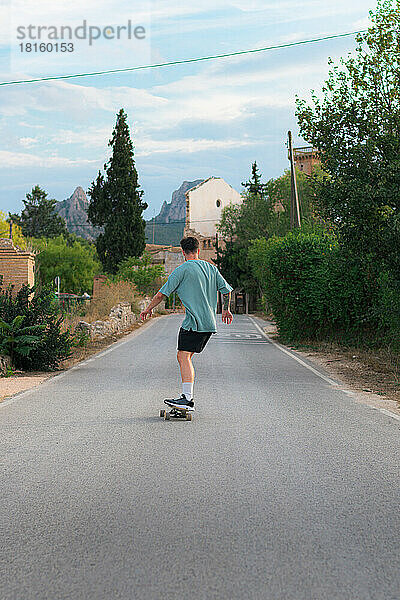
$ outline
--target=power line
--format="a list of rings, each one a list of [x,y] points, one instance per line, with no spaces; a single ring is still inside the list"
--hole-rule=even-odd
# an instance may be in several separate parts
[[[34,83],[45,81],[59,80],[102,75],[137,71],[141,70],[165,67],[214,60],[243,55],[258,53],[276,49],[291,47],[332,39],[354,35],[367,32],[367,29],[355,31],[346,33],[336,34],[294,42],[272,46],[221,54],[200,57],[147,65],[91,72],[66,75],[62,75],[43,77],[32,79],[19,80],[0,82],[0,86],[6,86],[19,84]]]
[[[180,221],[175,221],[161,222],[155,221],[155,225],[163,225],[182,224],[186,224],[186,220],[178,220]],[[75,228],[76,227],[87,227],[96,229],[100,229],[103,227],[95,226],[94,226],[88,223],[84,223],[80,224],[74,223]],[[190,224],[191,223],[215,222],[215,219],[205,219],[201,220],[190,220]],[[151,225],[154,223],[151,219],[150,221],[146,221],[146,224]]]

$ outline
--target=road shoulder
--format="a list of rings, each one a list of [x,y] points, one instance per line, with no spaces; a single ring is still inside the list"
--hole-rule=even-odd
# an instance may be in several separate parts
[[[400,417],[400,386],[395,373],[388,364],[386,364],[381,353],[364,352],[359,349],[343,348],[335,344],[321,343],[313,343],[309,345],[295,345],[286,346],[280,342],[275,323],[258,313],[255,317],[259,320],[259,324],[270,339],[307,361],[318,369],[324,372],[339,383],[339,387],[353,397],[355,401],[365,404],[377,409],[390,411]]]

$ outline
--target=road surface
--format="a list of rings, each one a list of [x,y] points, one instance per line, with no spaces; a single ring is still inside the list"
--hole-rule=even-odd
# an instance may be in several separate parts
[[[262,336],[255,320],[237,315],[231,327],[221,323],[202,355],[194,357],[197,376],[195,387],[196,413],[193,421],[164,421],[157,416],[164,398],[180,392],[175,352],[177,330],[183,316],[162,317],[85,363],[0,406],[2,479],[1,492],[1,563],[0,596],[2,600],[224,599],[297,600],[398,600],[400,596],[399,548],[399,490],[400,422],[359,403]]]

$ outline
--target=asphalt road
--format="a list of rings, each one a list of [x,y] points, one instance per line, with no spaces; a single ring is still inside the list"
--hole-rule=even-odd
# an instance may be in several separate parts
[[[400,600],[399,549],[399,490],[400,422],[357,402],[265,339],[248,316],[235,317],[231,327],[221,324],[202,354],[195,357],[197,380],[195,387],[196,413],[193,421],[164,421],[157,416],[164,397],[181,392],[175,356],[176,334],[182,316],[163,317],[89,361],[0,406],[0,434],[2,473],[0,517],[1,537],[0,600],[227,599],[298,600]]]

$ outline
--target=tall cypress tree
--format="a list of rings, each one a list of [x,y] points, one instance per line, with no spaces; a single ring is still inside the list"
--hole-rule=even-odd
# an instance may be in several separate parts
[[[105,177],[99,172],[97,179],[93,181],[88,193],[90,200],[88,211],[88,219],[94,226],[103,227],[104,231],[99,236],[96,241],[98,254],[106,272],[115,273],[120,262],[129,257],[138,257],[142,255],[145,248],[145,222],[142,216],[143,211],[147,208],[147,204],[142,201],[143,192],[140,188],[134,160],[134,153],[125,111],[121,109],[118,114],[115,127],[109,145],[112,149],[112,155],[107,164],[104,165]]]
[[[251,175],[248,181],[242,183],[242,185],[245,189],[247,193],[247,199],[249,198],[262,197],[265,193],[267,189],[267,184],[263,184],[261,181],[262,176],[260,172],[256,161],[252,164]]]

